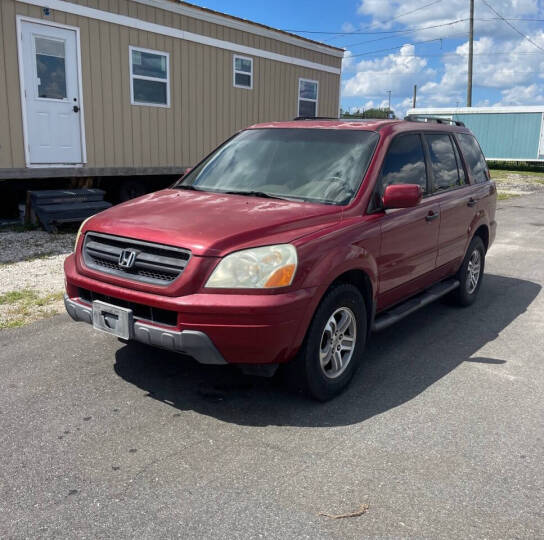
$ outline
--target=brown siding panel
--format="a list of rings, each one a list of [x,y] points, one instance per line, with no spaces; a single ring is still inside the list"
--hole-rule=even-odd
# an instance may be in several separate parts
[[[298,111],[298,78],[303,77],[319,81],[319,115],[334,116],[338,113],[339,75],[253,56],[253,90],[233,87],[233,52],[92,19],[54,11],[50,20],[80,28],[83,93],[87,158],[89,167],[160,167],[193,165],[218,144],[238,130],[254,123],[294,118]],[[0,168],[24,167],[24,157],[15,18],[16,13],[45,19],[41,8],[10,0],[0,0]],[[227,27],[201,21],[126,0],[72,0],[72,2],[165,25],[170,25],[197,33],[338,67],[342,60],[331,56]],[[130,105],[129,45],[169,52],[170,108]]]

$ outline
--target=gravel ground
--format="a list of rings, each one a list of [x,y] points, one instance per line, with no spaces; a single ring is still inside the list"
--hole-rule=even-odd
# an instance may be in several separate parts
[[[8,231],[4,232],[0,232],[0,264],[7,264],[49,255],[69,254],[72,250],[75,239],[75,233],[55,234],[51,234],[44,231],[27,231],[21,232]]]
[[[75,234],[52,234],[42,231],[30,231],[20,232],[8,231],[0,233],[0,328],[16,326],[58,313],[63,309],[62,294],[64,288],[63,269],[63,261],[73,248]],[[19,296],[11,297],[13,292],[20,292]]]
[[[544,192],[544,175],[533,175],[528,172],[524,172],[516,173],[508,171],[498,170],[491,170],[491,178],[496,182],[499,193],[504,193],[514,195],[524,195],[536,192]]]

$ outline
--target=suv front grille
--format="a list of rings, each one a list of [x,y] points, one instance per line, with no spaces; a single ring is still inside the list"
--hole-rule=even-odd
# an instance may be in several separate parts
[[[168,285],[180,276],[189,261],[191,254],[189,250],[175,247],[141,241],[123,237],[119,237],[91,232],[87,232],[85,238],[83,248],[83,258],[86,265],[91,268],[112,275],[155,285]],[[121,256],[126,249],[133,253],[128,257],[133,259],[128,267],[120,266]]]
[[[99,300],[117,306],[131,309],[135,318],[158,323],[170,326],[176,326],[177,322],[177,313],[173,311],[153,307],[133,302],[130,302],[91,291],[86,289],[80,288],[79,295],[81,299],[90,304],[95,300]]]

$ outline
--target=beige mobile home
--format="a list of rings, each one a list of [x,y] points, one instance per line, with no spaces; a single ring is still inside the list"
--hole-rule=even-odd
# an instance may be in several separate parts
[[[179,173],[236,131],[257,122],[288,119],[298,116],[338,116],[342,50],[252,22],[172,0],[0,0],[0,180],[42,179],[40,188],[47,188],[48,178],[148,177]]]

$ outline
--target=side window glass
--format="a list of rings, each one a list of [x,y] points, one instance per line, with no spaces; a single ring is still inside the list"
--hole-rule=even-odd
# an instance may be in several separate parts
[[[452,142],[456,159],[458,168],[459,175],[460,185],[464,185],[468,183],[467,181],[465,172],[463,164],[457,145],[453,139],[452,137]]]
[[[425,161],[421,138],[418,134],[408,134],[396,137],[392,142],[384,161],[381,179],[381,189],[380,196],[383,196],[386,186],[394,184],[416,184],[421,186],[423,193],[427,193],[427,179]]]
[[[433,191],[442,191],[450,189],[459,185],[459,176],[457,164],[451,139],[448,134],[429,134],[425,136],[428,145],[433,176]]]
[[[488,173],[487,164],[480,148],[476,140],[472,135],[466,134],[457,134],[458,139],[462,153],[476,183],[482,183],[488,181]]]

